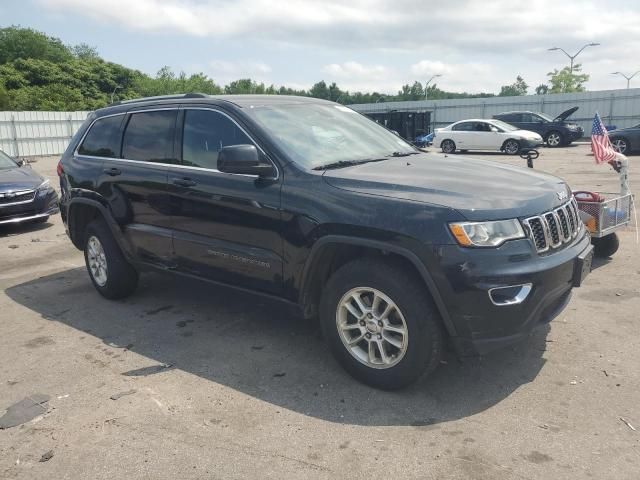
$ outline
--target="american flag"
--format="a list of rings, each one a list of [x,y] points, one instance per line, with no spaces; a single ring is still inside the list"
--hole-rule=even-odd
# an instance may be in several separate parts
[[[616,159],[617,153],[612,146],[606,129],[598,113],[596,112],[592,127],[591,138],[591,142],[592,150],[597,164],[614,161]]]

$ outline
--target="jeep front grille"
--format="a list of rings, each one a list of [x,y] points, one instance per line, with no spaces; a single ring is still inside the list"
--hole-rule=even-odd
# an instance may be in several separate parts
[[[576,202],[573,198],[572,200],[561,206],[553,210],[525,219],[524,224],[528,234],[535,246],[538,253],[542,253],[552,249],[556,249],[569,242],[575,238],[581,230],[582,224],[579,216]]]

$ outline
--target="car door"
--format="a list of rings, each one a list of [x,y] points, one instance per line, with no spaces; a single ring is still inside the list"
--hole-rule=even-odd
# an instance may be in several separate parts
[[[126,114],[122,121],[122,143],[118,158],[105,158],[102,165],[102,173],[98,181],[98,191],[107,201],[113,216],[120,226],[135,255],[139,260],[164,267],[172,267],[172,241],[171,218],[167,190],[167,165],[175,162],[176,156],[174,152],[175,130],[178,111],[177,107],[169,108],[135,111]]]
[[[542,117],[531,113],[525,113],[521,114],[521,122],[519,122],[517,126],[522,130],[526,130],[530,131],[535,132],[541,135],[543,134],[545,129],[544,125],[545,121]]]
[[[458,149],[468,149],[473,148],[473,141],[474,143],[473,134],[473,122],[460,122],[453,126],[449,135],[450,137],[455,143]]]
[[[490,124],[486,122],[474,122],[474,148],[482,150],[497,150],[501,147],[500,138],[500,134],[492,130]]]
[[[236,121],[223,111],[209,108],[195,108],[185,107],[180,116],[181,127],[179,135],[181,166],[169,167],[169,188],[171,193],[173,213],[174,245],[177,267],[180,271],[216,281],[271,293],[279,293],[282,288],[282,268],[283,270],[280,201],[281,179],[278,174],[273,178],[261,178],[251,175],[221,173],[217,168],[218,153],[223,146],[251,144],[257,146],[264,162],[271,162],[257,144]]]

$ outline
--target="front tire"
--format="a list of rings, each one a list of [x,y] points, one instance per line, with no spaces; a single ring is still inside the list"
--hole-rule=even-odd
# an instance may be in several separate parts
[[[422,375],[433,370],[438,366],[443,352],[444,344],[438,313],[429,298],[428,293],[420,280],[403,269],[384,261],[356,260],[345,265],[332,275],[324,288],[320,309],[320,319],[324,336],[338,362],[356,379],[375,388],[390,390],[402,388],[414,382]]]
[[[451,140],[447,139],[442,142],[441,145],[442,152],[446,154],[450,154],[455,153],[456,149],[456,143]]]
[[[551,131],[546,135],[545,141],[548,147],[555,148],[561,147],[564,143],[564,137],[560,132],[556,131]]]
[[[93,284],[97,291],[104,297],[108,299],[119,299],[129,296],[136,290],[138,281],[138,274],[134,267],[126,260],[107,225],[101,218],[92,222],[87,226],[84,253],[86,266]]]
[[[614,149],[618,152],[622,154],[626,154],[630,149],[629,147],[629,143],[626,139],[622,138],[617,138],[612,141],[612,145]]]
[[[506,141],[503,148],[504,152],[510,155],[515,155],[519,153],[521,148],[519,142],[515,140],[511,139]]]
[[[616,233],[612,233],[601,238],[592,237],[591,242],[594,247],[594,255],[600,258],[607,258],[611,256],[616,253],[619,248],[619,239]]]

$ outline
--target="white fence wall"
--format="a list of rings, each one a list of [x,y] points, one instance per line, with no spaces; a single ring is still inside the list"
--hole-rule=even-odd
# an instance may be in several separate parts
[[[26,111],[24,112],[0,112],[0,149],[12,156],[17,157],[56,155],[63,153],[73,135],[79,128],[90,112],[52,112]]]
[[[384,112],[394,110],[425,110],[431,112],[431,128],[442,127],[459,120],[474,118],[490,118],[495,114],[507,111],[522,110],[543,112],[554,116],[574,106],[580,109],[569,118],[583,127],[586,135],[590,135],[593,118],[597,110],[606,125],[614,125],[618,128],[628,127],[640,123],[640,88],[635,89],[613,90],[564,94],[533,95],[510,97],[493,97],[485,98],[396,102],[383,102],[371,104],[349,105],[360,113]]]

